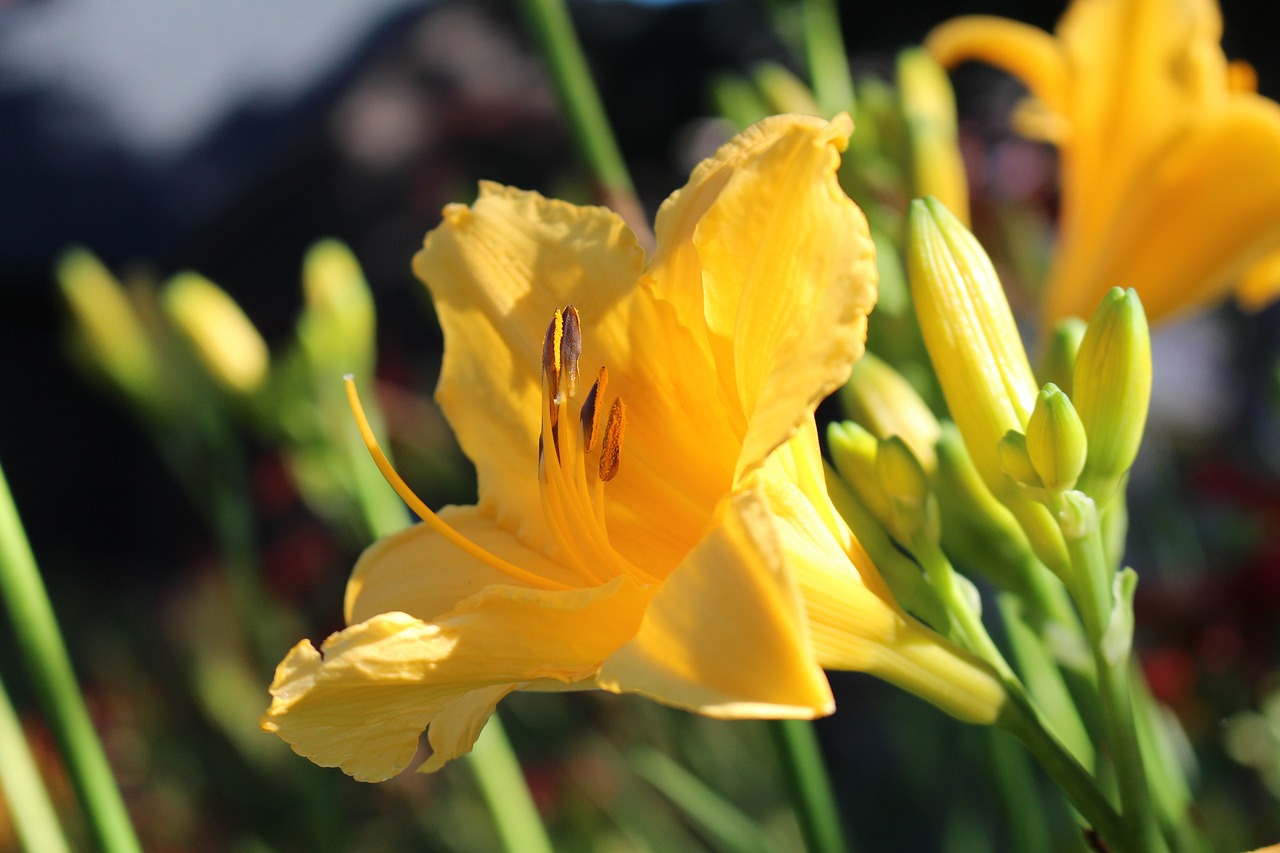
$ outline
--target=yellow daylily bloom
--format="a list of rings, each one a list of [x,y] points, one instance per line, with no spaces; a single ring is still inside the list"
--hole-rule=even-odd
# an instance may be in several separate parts
[[[1060,241],[1046,295],[1046,320],[1088,315],[1112,286],[1136,288],[1153,321],[1210,304],[1239,284],[1242,303],[1258,307],[1280,291],[1280,105],[1253,92],[1254,79],[1248,66],[1228,63],[1220,47],[1222,20],[1216,0],[1074,0],[1057,26],[1056,37],[1018,22],[986,16],[961,17],[939,26],[925,44],[945,66],[972,59],[990,62],[1021,78],[1036,100],[1019,115],[1021,131],[1059,145],[1061,157]]]
[[[844,382],[864,346],[866,316],[876,299],[874,252],[863,215],[839,188],[834,175],[852,123],[782,115],[747,129],[700,166],[657,215],[657,253],[649,261],[617,214],[486,183],[473,206],[450,205],[413,264],[431,290],[446,341],[437,398],[478,473],[479,503],[422,515],[427,522],[377,542],[360,559],[347,589],[346,628],[317,649],[303,640],[278,667],[264,723],[303,755],[367,781],[385,779],[407,768],[428,725],[430,771],[468,751],[499,699],[516,689],[632,692],[716,717],[814,717],[834,710],[823,667],[869,671],[914,690],[964,720],[992,722],[1005,698],[990,670],[903,613],[827,497],[813,413],[818,402]]]

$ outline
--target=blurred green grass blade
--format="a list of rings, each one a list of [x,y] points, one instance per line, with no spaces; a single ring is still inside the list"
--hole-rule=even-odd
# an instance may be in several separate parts
[[[18,648],[44,708],[47,720],[62,753],[70,777],[84,809],[95,841],[107,853],[131,853],[141,850],[120,793],[81,694],[57,621],[3,472],[0,467],[0,596],[15,632]]]
[[[819,744],[812,723],[806,720],[783,719],[767,721],[770,732],[774,739],[783,770],[807,849],[812,853],[841,853],[849,849],[845,837]]]
[[[69,847],[25,737],[18,716],[0,679],[0,791],[4,796],[19,839],[24,848],[35,853],[70,853]]]
[[[657,749],[646,746],[638,746],[626,753],[626,763],[635,772],[664,795],[702,829],[717,848],[730,853],[767,853],[770,849],[765,832],[761,827],[682,766]]]
[[[521,768],[498,716],[494,714],[485,726],[468,757],[468,761],[476,777],[504,848],[509,853],[554,853],[542,820],[534,803]]]

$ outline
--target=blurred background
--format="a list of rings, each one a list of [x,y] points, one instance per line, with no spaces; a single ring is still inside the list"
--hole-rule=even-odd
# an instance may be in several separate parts
[[[473,477],[431,401],[441,336],[409,261],[446,202],[473,199],[477,179],[494,180],[581,202],[594,201],[516,8],[497,2],[210,0],[12,0],[0,3],[0,362],[7,367],[0,405],[0,455],[97,722],[147,850],[489,850],[496,842],[465,766],[370,787],[313,766],[258,729],[271,667],[244,648],[224,553],[199,498],[165,453],[163,432],[77,363],[54,270],[69,246],[87,247],[124,281],[158,283],[185,269],[204,274],[237,300],[274,350],[289,346],[302,305],[301,268],[309,247],[323,236],[343,240],[363,267],[377,310],[378,393],[401,470],[430,505],[473,500]],[[1140,569],[1139,645],[1153,690],[1178,713],[1201,762],[1204,822],[1236,849],[1280,838],[1280,441],[1276,419],[1277,309],[1245,316],[1230,305],[1159,333],[1152,421],[1134,484],[1129,562]],[[768,849],[800,845],[762,727],[707,722],[635,699],[595,695],[514,697],[503,705],[508,728],[559,850],[725,849],[725,842],[677,803],[681,782],[667,756],[768,828]],[[713,80],[770,60],[801,71],[776,23],[776,1],[575,2],[574,20],[648,215],[732,129],[714,117]],[[853,847],[868,850],[1011,850],[988,765],[1005,759],[974,733],[871,678],[834,675],[839,713],[818,725]],[[255,563],[273,607],[287,615],[287,643],[340,628],[343,582],[367,537],[323,518],[299,496],[288,460],[261,435],[239,443]],[[997,211],[1008,201],[1054,210],[1054,151],[1012,136],[1006,116],[1023,91],[990,68],[966,67],[955,78],[978,231],[996,255],[1011,235]],[[952,14],[999,13],[1051,29],[1062,3],[951,1],[842,6],[844,40],[857,73],[891,75],[895,54]],[[1226,54],[1254,63],[1264,95],[1280,94],[1268,3],[1224,2]],[[0,623],[0,670],[78,838],[73,800],[10,645],[10,626]],[[0,851],[18,847],[0,807]]]

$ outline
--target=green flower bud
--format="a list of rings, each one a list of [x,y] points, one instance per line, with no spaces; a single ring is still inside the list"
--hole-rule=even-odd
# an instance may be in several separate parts
[[[875,464],[880,485],[888,497],[891,508],[890,529],[899,540],[909,545],[922,536],[935,545],[940,537],[937,505],[931,494],[927,477],[920,461],[900,435],[879,441]]]
[[[57,278],[74,323],[75,343],[87,358],[126,394],[135,401],[153,403],[159,400],[159,361],[152,342],[133,304],[122,286],[94,255],[83,249],[73,249],[65,254],[58,263]]]
[[[1087,449],[1086,435],[1080,418],[1070,400],[1055,384],[1049,382],[1040,392],[1028,423],[1026,435],[1026,448],[1036,472],[1046,488],[1056,492],[1073,488],[1085,464]]]
[[[174,277],[166,287],[163,296],[164,308],[179,330],[188,338],[205,368],[220,385],[236,393],[249,394],[261,387],[267,375],[269,360],[268,347],[256,328],[234,300],[213,282],[193,272],[184,272]]]
[[[1135,459],[1145,426],[1150,401],[1152,372],[1149,327],[1136,291],[1113,288],[1106,296],[1090,321],[1078,351],[1071,396],[1088,440],[1088,454],[1079,487],[1102,505],[1107,503]]]
[[[911,289],[922,335],[953,417],[987,486],[1001,499],[1010,496],[1011,488],[1004,475],[997,447],[1008,431],[1024,431],[1038,388],[1009,307],[991,261],[971,233],[935,198],[911,202],[908,233],[908,264]]]
[[[912,174],[912,196],[935,196],[964,223],[968,223],[969,193],[963,159],[958,145],[955,97],[946,72],[923,48],[910,48],[899,53],[897,64],[897,78],[902,112],[910,145]]]
[[[772,113],[794,113],[819,116],[823,114],[812,92],[806,84],[786,67],[776,62],[767,61],[760,63],[753,68],[752,75],[760,94]]]
[[[880,522],[889,527],[893,512],[889,497],[881,486],[877,466],[878,442],[875,436],[854,422],[833,422],[828,429],[828,443],[833,463],[837,471],[862,502]]]
[[[1041,489],[1044,485],[1031,459],[1027,444],[1027,437],[1022,433],[1011,429],[999,442],[998,453],[1004,473],[1014,481],[1024,486]]]
[[[1051,335],[1037,374],[1046,383],[1052,383],[1061,388],[1072,388],[1072,381],[1078,350],[1086,328],[1086,322],[1078,317],[1070,317],[1063,320],[1056,325]]]
[[[318,242],[307,252],[303,267],[304,312],[299,321],[298,332],[300,342],[308,360],[327,383],[334,376],[352,372],[358,377],[370,375],[373,368],[376,317],[373,300],[359,263],[346,245],[331,239]]]
[[[839,392],[839,398],[847,415],[880,439],[901,436],[927,472],[932,472],[936,463],[934,447],[940,434],[940,426],[932,411],[906,379],[888,364],[870,353],[866,353],[855,365],[849,381]]]

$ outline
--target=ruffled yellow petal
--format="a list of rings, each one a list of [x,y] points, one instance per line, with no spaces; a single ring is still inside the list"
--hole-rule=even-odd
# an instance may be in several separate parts
[[[813,658],[803,606],[777,542],[767,504],[755,489],[728,498],[722,519],[663,584],[635,636],[604,664],[597,682],[608,691],[639,693],[671,705],[722,718],[758,717],[809,718],[830,713],[835,708],[825,676]]]
[[[460,602],[492,585],[518,585],[510,577],[464,553],[426,525],[419,524],[375,542],[360,556],[347,586],[344,610],[347,624],[356,624],[382,613],[401,611],[428,622],[454,609]],[[570,586],[584,586],[583,580],[568,568],[520,542],[514,535],[499,526],[478,507],[445,507],[438,515],[459,533],[492,554],[536,574]]]
[[[603,660],[634,635],[652,593],[623,578],[599,588],[550,593],[511,587],[490,587],[433,624],[399,612],[381,614],[329,637],[318,653],[307,640],[295,647],[278,667],[271,689],[273,701],[262,720],[263,729],[277,733],[299,753],[322,766],[336,766],[363,782],[387,779],[405,769],[414,755],[421,732],[447,709],[443,734],[430,737],[442,754],[435,766],[468,750],[501,692],[537,679],[570,684],[592,678]]]
[[[835,173],[852,127],[846,115],[825,126],[792,118],[789,123],[764,125],[764,131],[784,130],[769,144],[736,164],[697,221],[692,240],[700,261],[709,344],[724,383],[722,393],[745,415],[746,428],[734,478],[743,478],[793,434],[819,401],[845,381],[865,342],[866,317],[877,297],[874,250],[863,214],[840,189]]]
[[[643,263],[643,252],[618,216],[603,208],[576,206],[484,182],[474,206],[449,205],[440,226],[428,234],[413,264],[415,274],[430,287],[446,342],[437,397],[466,454],[476,464],[481,507],[491,512],[498,523],[529,541],[541,543],[543,519],[536,475],[541,391],[539,370],[543,335],[553,311],[574,300],[589,323],[603,316],[633,291]]]
[[[997,66],[1022,80],[1038,100],[1053,112],[1062,112],[1067,95],[1068,71],[1058,44],[1053,37],[1038,28],[994,16],[973,15],[956,18],[933,29],[926,38],[925,46],[938,62],[947,67],[954,67],[964,61],[977,60]]]

